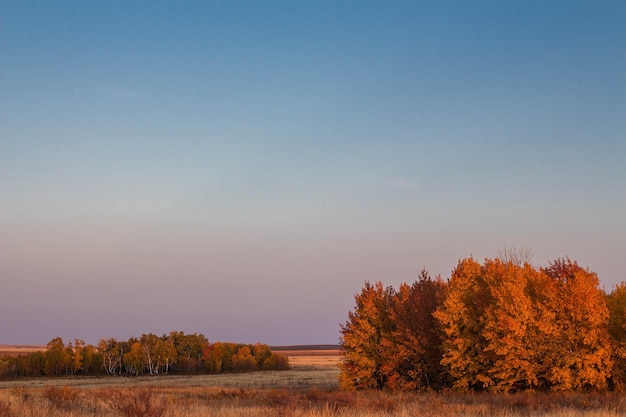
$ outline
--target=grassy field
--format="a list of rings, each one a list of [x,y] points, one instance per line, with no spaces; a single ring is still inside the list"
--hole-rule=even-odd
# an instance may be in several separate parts
[[[626,415],[626,399],[616,394],[551,394],[487,395],[419,393],[411,394],[376,392],[354,392],[340,391],[337,384],[339,351],[284,351],[290,358],[292,369],[287,371],[221,375],[140,377],[136,378],[114,377],[90,378],[31,379],[0,381],[0,417],[116,417],[189,417],[212,416],[228,417],[243,416],[325,417],[334,416],[358,417],[389,416],[407,417],[420,416],[573,417],[613,417]]]

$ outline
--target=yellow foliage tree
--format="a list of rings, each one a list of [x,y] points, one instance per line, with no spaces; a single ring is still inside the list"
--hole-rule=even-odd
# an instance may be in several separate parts
[[[133,340],[135,341],[130,342],[130,347],[129,352],[123,353],[123,359],[125,370],[128,374],[133,375],[138,375],[142,373],[144,368],[143,357],[143,349],[142,344],[137,340]]]
[[[72,352],[72,373],[79,373],[85,369],[84,358],[84,353],[85,343],[83,340],[75,339],[74,342],[69,344],[70,351]]]
[[[236,372],[249,372],[257,369],[257,362],[255,358],[252,353],[251,347],[248,345],[244,345],[239,348],[236,354],[232,358],[233,367]]]

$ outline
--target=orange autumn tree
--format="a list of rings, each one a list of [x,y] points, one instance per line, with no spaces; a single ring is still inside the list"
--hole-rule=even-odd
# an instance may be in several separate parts
[[[482,266],[470,258],[460,262],[449,281],[447,297],[435,315],[440,320],[445,332],[443,364],[447,366],[454,380],[453,387],[463,390],[487,389],[493,391],[515,391],[529,389],[573,390],[590,388],[605,389],[612,369],[611,351],[608,334],[608,311],[596,274],[582,268],[568,259],[554,261],[548,268],[537,270],[528,264],[522,265],[487,259]]]
[[[397,292],[391,287],[384,288],[381,282],[372,285],[367,281],[361,292],[355,296],[356,306],[354,311],[349,313],[349,320],[341,327],[343,352],[341,380],[342,387],[350,389],[387,388],[396,390],[440,389],[445,386],[447,373],[441,364],[443,334],[433,314],[445,296],[445,283],[438,277],[432,280],[425,269],[413,285],[402,284]]]
[[[440,389],[446,385],[446,378],[447,374],[441,362],[443,333],[433,314],[445,297],[445,284],[441,278],[431,279],[426,270],[422,270],[418,280],[411,285],[405,283],[401,284],[391,303],[390,313],[393,327],[389,340],[385,340],[389,359],[383,368],[387,381],[386,386],[392,389],[401,390]]]
[[[577,263],[566,258],[556,260],[542,270],[549,278],[542,292],[538,294],[545,318],[543,341],[542,361],[544,365],[543,376],[552,390],[572,390],[590,388],[605,389],[612,370],[612,357],[610,338],[608,329],[609,317],[605,294],[599,287],[599,280],[596,274],[580,267]]]
[[[611,340],[612,355],[613,361],[613,371],[611,377],[611,383],[614,388],[621,391],[626,390],[626,283],[621,283],[614,288],[606,297],[607,306],[609,311],[609,323],[608,327]]]
[[[398,290],[386,288],[379,282],[374,285],[368,283],[356,297],[356,308],[342,329],[343,360],[341,378],[343,387],[362,389],[369,388],[401,390],[437,389],[450,387],[462,391],[516,392],[526,390],[561,391],[601,389],[626,387],[626,284],[619,286],[608,296],[600,289],[597,275],[566,258],[558,259],[545,268],[538,268],[518,259],[504,257],[496,259],[486,259],[482,264],[471,258],[459,261],[448,282],[430,279],[425,271],[414,285],[402,284]]]
[[[341,341],[343,357],[342,357],[340,382],[342,387],[348,389],[381,389],[386,386],[387,378],[383,369],[388,362],[388,352],[386,347],[391,336],[392,326],[390,315],[390,306],[394,291],[392,287],[384,288],[382,283],[378,282],[373,285],[367,281],[360,294],[355,295],[356,304],[354,312],[349,312],[349,318],[345,325],[341,325]]]
[[[497,392],[506,392],[540,388],[540,384],[542,340],[541,333],[542,312],[536,308],[533,290],[541,280],[538,276],[542,274],[526,262],[522,264],[511,261],[505,262],[499,259],[492,260],[486,259],[481,269],[486,284],[491,295],[491,303],[485,310],[483,335],[487,343],[485,352],[490,362],[485,387]]]
[[[448,284],[446,297],[439,309],[435,312],[435,316],[442,326],[445,336],[443,343],[443,356],[442,363],[447,369],[453,379],[453,387],[459,390],[481,389],[491,386],[493,382],[488,373],[493,355],[487,353],[488,342],[484,334],[486,324],[485,315],[488,306],[493,303],[492,296],[487,283],[484,278],[481,265],[472,258],[461,260],[454,270]]]

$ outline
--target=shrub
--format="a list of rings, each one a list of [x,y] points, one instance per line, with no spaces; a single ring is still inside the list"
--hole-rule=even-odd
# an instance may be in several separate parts
[[[24,402],[29,401],[31,397],[31,394],[23,387],[13,387],[12,392],[13,396],[17,398],[19,401]]]
[[[1,400],[0,401],[0,417],[14,417],[15,415],[11,409],[11,403],[7,401]]]
[[[76,407],[80,400],[79,392],[75,389],[68,387],[60,387],[50,386],[44,390],[43,395],[45,399],[49,402],[50,406],[62,410],[70,410]]]
[[[152,388],[139,388],[127,390],[105,390],[100,397],[108,406],[114,412],[123,417],[160,417],[164,416],[169,405],[165,399],[156,397]]]

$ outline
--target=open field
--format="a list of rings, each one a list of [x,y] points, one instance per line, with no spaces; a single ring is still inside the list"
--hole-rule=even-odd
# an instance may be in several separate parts
[[[535,394],[501,395],[364,392],[338,391],[338,351],[310,351],[286,351],[292,364],[292,370],[218,375],[141,377],[57,378],[27,379],[0,381],[0,417],[198,417],[203,416],[218,417],[253,416],[318,417],[342,416],[349,417],[379,417],[456,416],[476,417],[483,416],[506,417],[614,417],[626,415],[626,398],[614,393],[568,394]]]
[[[300,369],[312,367],[316,368],[321,366],[321,368],[330,367],[337,369],[340,358],[340,350],[336,349],[315,350],[307,349],[300,350],[273,350],[273,352],[288,356],[290,365],[295,369]]]
[[[25,354],[45,350],[45,346],[33,345],[14,345],[0,344],[0,356],[6,356],[4,355],[13,356],[17,356],[21,354]]]

